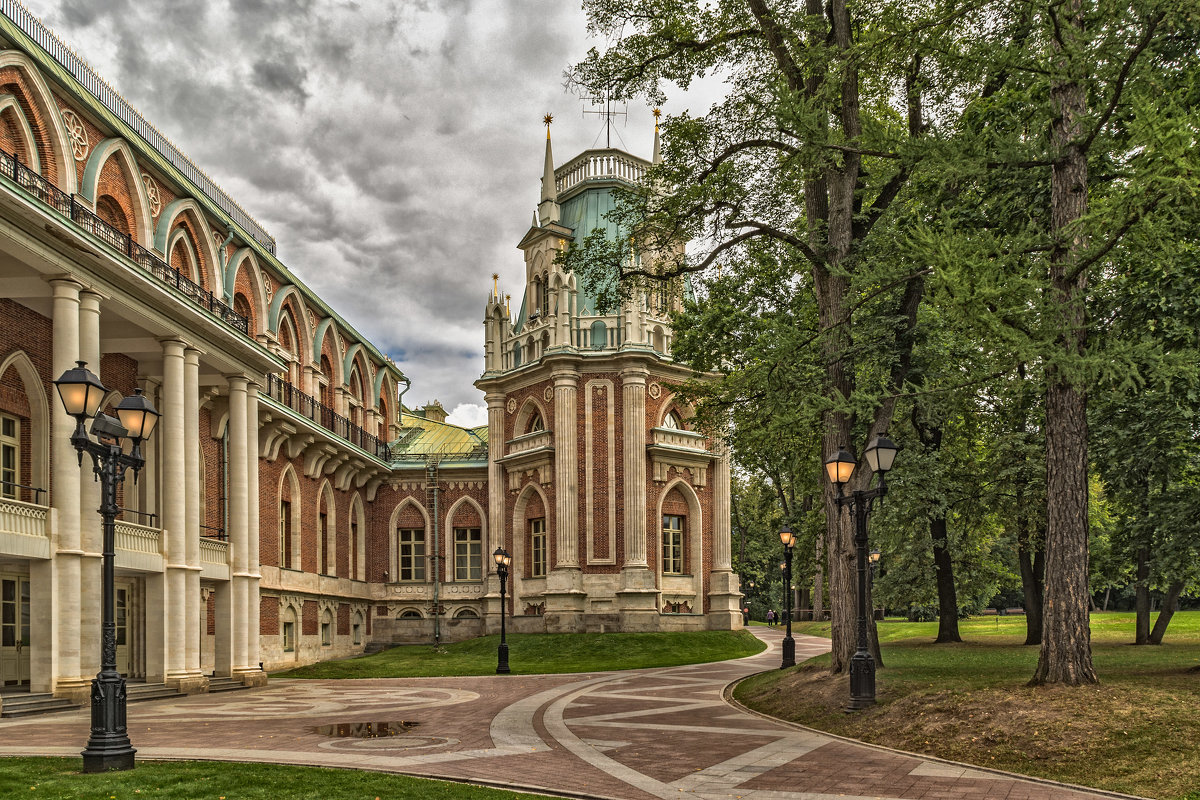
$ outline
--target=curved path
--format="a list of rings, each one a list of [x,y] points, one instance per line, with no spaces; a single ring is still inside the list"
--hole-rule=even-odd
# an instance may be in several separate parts
[[[835,798],[1004,798],[1008,800],[1079,800],[1116,795],[1085,792],[867,746],[747,713],[724,702],[722,691],[734,679],[778,665],[780,630],[754,629],[770,646],[765,653],[742,660],[661,669],[572,675],[350,680],[275,680],[261,689],[130,705],[128,731],[141,759],[204,759],[350,767],[470,781],[577,797],[640,800],[644,798],[681,798],[767,800],[831,800]],[[0,755],[78,755],[86,741],[89,723],[85,710],[0,722]],[[827,640],[799,636],[796,653],[800,660],[829,649]]]

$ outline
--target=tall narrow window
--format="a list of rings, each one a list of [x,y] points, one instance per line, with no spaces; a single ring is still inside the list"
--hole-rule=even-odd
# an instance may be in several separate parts
[[[20,421],[14,417],[6,415],[0,415],[0,496],[11,499],[17,499],[20,480]]]
[[[455,563],[455,581],[461,581],[482,580],[482,541],[480,528],[454,528]]]
[[[547,547],[546,524],[545,518],[538,518],[530,521],[530,577],[545,577],[547,570]]]
[[[284,652],[294,652],[295,635],[294,632],[296,624],[292,621],[285,621],[282,628],[283,648]]]
[[[323,646],[331,646],[333,642],[333,622],[332,613],[327,609],[323,614],[320,626],[321,642]]]
[[[292,523],[291,504],[289,500],[283,498],[280,502],[279,518],[280,564],[281,568],[292,568]]]
[[[682,574],[684,570],[683,552],[684,528],[684,517],[679,515],[663,515],[662,544],[662,570],[664,574]]]
[[[419,582],[425,580],[425,531],[421,529],[400,529],[398,533],[399,541],[399,580]]]
[[[328,530],[328,521],[327,514],[323,510],[319,513],[318,520],[318,544],[320,559],[319,569],[321,575],[330,575],[327,538]]]
[[[350,525],[350,537],[349,557],[350,577],[353,581],[359,579],[358,570],[358,519],[356,511],[352,511]]]

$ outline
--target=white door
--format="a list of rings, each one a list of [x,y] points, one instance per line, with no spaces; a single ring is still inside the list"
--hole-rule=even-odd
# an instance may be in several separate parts
[[[132,595],[132,588],[130,584],[117,582],[114,586],[114,611],[116,642],[116,661],[117,671],[127,677],[130,671],[129,623],[130,615],[130,602]]]
[[[9,575],[0,575],[0,685],[15,685],[28,684],[30,679],[30,663],[29,642],[30,638],[29,579],[23,576]]]

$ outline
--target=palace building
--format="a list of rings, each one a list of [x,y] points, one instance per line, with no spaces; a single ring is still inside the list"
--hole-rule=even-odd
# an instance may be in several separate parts
[[[43,693],[83,703],[100,662],[101,534],[98,486],[68,440],[76,423],[65,413],[51,382],[83,360],[108,389],[105,410],[141,388],[162,414],[140,475],[122,486],[115,544],[118,666],[133,681],[203,692],[217,679],[261,684],[269,671],[395,644],[454,641],[499,630],[500,588],[490,553],[502,546],[513,556],[507,611],[513,631],[575,632],[728,629],[740,626],[738,579],[731,571],[729,460],[718,444],[690,427],[691,410],[671,390],[691,373],[671,358],[670,310],[680,297],[639,294],[608,312],[555,259],[561,249],[607,223],[613,188],[638,179],[652,162],[617,149],[592,149],[555,168],[548,133],[544,174],[534,222],[520,242],[526,281],[514,303],[494,283],[484,307],[485,371],[476,383],[487,403],[488,425],[470,430],[447,423],[442,406],[407,407],[405,374],[275,257],[275,239],[19,3],[3,3],[0,20],[0,691]]]

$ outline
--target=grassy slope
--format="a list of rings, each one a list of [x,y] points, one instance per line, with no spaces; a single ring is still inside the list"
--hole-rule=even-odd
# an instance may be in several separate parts
[[[481,787],[363,771],[252,764],[228,764],[213,762],[139,762],[133,771],[82,775],[82,759],[36,758],[4,758],[0,760],[0,797],[34,800],[65,800],[69,798],[103,798],[107,800],[266,800],[366,800],[382,798],[389,800],[538,800],[541,796]]]
[[[1036,666],[1037,648],[1024,646],[1024,618],[980,618],[962,621],[963,644],[933,645],[937,623],[884,622],[879,627],[886,668],[878,673],[878,708],[852,716],[841,711],[849,688],[846,676],[831,677],[820,668],[829,658],[821,656],[793,670],[760,674],[739,686],[736,697],[751,707],[823,730],[917,752],[1118,791],[1163,798],[1193,797],[1200,783],[1200,611],[1176,614],[1162,647],[1132,647],[1133,614],[1097,614],[1092,617],[1093,656],[1102,684],[1080,688],[1024,686]],[[828,635],[828,624],[806,623],[793,629],[812,635]]]
[[[606,671],[671,666],[724,660],[748,656],[762,651],[766,646],[747,631],[703,631],[682,633],[545,634],[508,636],[511,669],[514,674],[539,674]],[[397,647],[373,655],[338,661],[323,662],[280,673],[276,677],[326,679],[484,675],[495,673],[499,636],[489,636],[434,648],[430,646]]]

